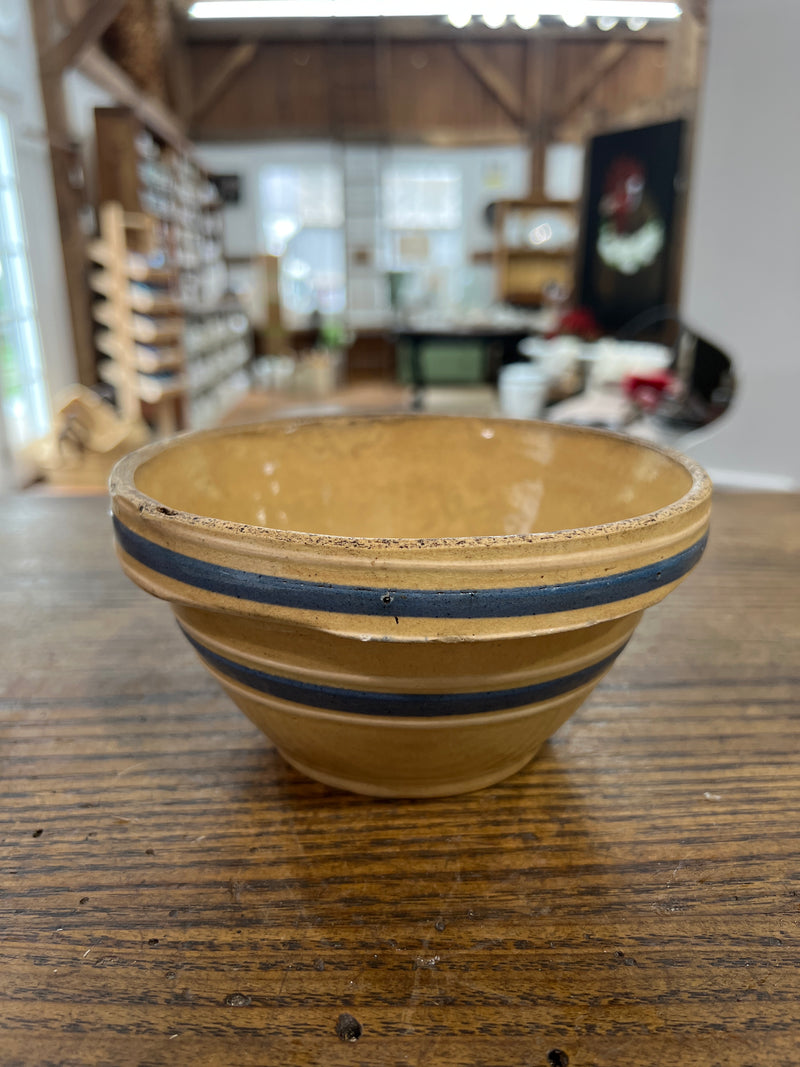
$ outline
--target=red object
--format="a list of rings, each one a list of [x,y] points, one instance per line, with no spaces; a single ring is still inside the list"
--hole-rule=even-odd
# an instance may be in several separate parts
[[[634,214],[641,204],[645,183],[645,171],[640,161],[621,155],[612,164],[607,172],[604,195],[600,204],[600,210],[604,216],[613,218],[615,229],[621,233],[629,232]]]
[[[562,316],[556,329],[547,335],[548,339],[558,336],[575,336],[585,341],[595,341],[603,334],[592,312],[586,308],[577,308],[567,312]]]
[[[659,406],[665,393],[670,392],[675,380],[672,375],[666,372],[654,372],[647,374],[628,374],[623,381],[623,388],[626,395],[638,406],[647,411],[655,411]]]

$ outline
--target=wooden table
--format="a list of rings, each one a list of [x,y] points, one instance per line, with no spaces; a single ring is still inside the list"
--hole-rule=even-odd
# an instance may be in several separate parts
[[[206,675],[164,607],[128,583],[116,565],[104,499],[13,499],[0,502],[1,731],[0,736],[0,1063],[82,1065],[484,1065],[494,1067],[796,1066],[800,1061],[800,784],[798,690],[800,499],[789,495],[718,496],[708,557],[677,593],[649,613],[620,662],[592,697],[528,768],[501,785],[467,797],[421,802],[382,802],[333,792],[292,772]],[[341,1042],[335,1031],[341,1014],[354,1016],[363,1031],[357,1043]]]

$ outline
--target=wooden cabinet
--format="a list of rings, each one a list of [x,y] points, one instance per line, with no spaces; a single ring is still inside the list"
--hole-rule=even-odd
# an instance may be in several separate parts
[[[550,296],[560,299],[566,298],[574,287],[575,261],[579,225],[578,206],[570,201],[552,201],[544,199],[499,201],[496,206],[494,223],[495,237],[494,259],[498,301],[526,306],[539,306]]]

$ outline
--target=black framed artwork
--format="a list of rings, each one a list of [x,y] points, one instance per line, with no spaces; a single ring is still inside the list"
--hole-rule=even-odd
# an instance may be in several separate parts
[[[615,333],[645,312],[674,300],[673,283],[676,249],[676,192],[679,182],[686,122],[676,121],[596,136],[589,142],[584,185],[584,205],[581,239],[581,259],[578,272],[578,304],[591,310],[602,328]]]
[[[212,174],[208,177],[217,189],[221,200],[225,204],[239,204],[242,194],[241,183],[241,177],[238,175],[226,174]]]

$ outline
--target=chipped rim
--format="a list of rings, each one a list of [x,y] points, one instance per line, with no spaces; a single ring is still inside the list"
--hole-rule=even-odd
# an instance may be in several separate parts
[[[616,440],[628,447],[648,450],[674,462],[690,475],[693,482],[685,494],[664,507],[632,517],[608,523],[523,534],[469,535],[442,537],[362,537],[280,529],[216,518],[176,509],[143,493],[135,484],[135,475],[141,465],[177,445],[200,438],[241,436],[288,428],[337,422],[344,424],[429,421],[459,421],[485,426],[514,423],[530,426],[534,420],[518,420],[473,416],[404,414],[400,415],[325,415],[277,418],[252,424],[185,432],[140,448],[118,461],[111,472],[108,485],[113,502],[123,500],[137,511],[142,518],[169,519],[169,525],[197,529],[198,525],[210,533],[243,536],[251,541],[278,542],[289,548],[325,549],[345,546],[370,552],[392,550],[446,550],[462,546],[494,548],[543,545],[575,539],[583,541],[615,540],[650,526],[689,515],[709,500],[712,488],[710,476],[696,461],[674,450],[616,432],[542,421],[538,424],[557,434]]]

